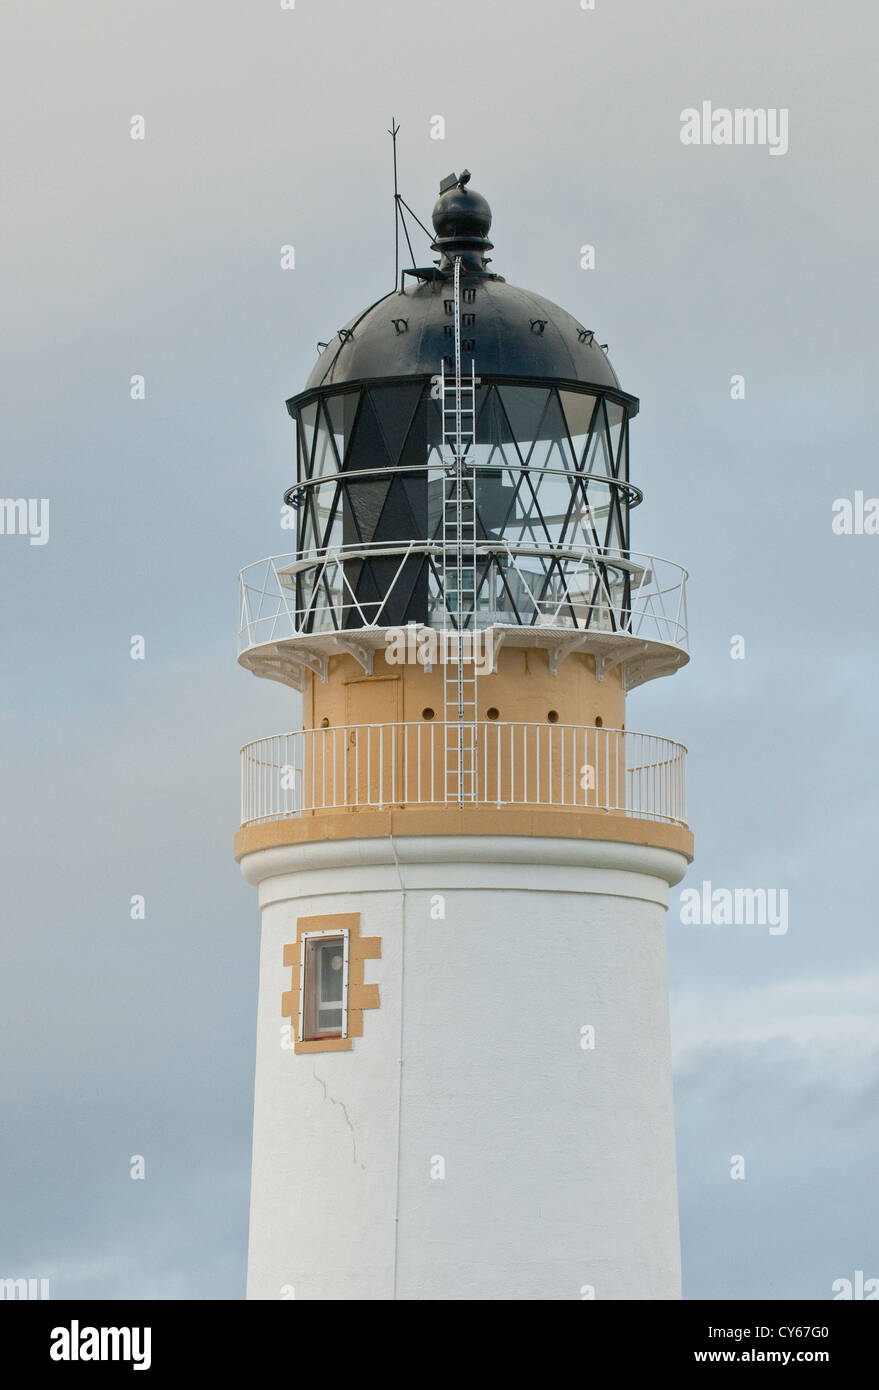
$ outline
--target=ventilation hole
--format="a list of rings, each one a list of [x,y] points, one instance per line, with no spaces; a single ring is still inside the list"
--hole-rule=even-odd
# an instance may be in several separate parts
[[[429,707],[425,707],[422,711],[422,718],[425,720],[433,720],[435,716],[435,712],[433,708]]]
[[[595,727],[603,727],[603,720],[601,716],[596,716],[595,721]]]
[[[548,712],[547,718],[549,723],[553,724],[557,723],[559,719],[559,715],[557,710],[553,709]]]
[[[321,728],[329,728],[329,719],[325,716],[321,721]]]
[[[486,712],[486,717],[490,720],[497,720],[499,716],[499,710],[495,707],[489,707]]]

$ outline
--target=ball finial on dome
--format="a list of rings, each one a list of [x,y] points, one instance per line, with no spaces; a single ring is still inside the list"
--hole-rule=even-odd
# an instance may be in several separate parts
[[[467,186],[471,177],[468,170],[464,170],[460,176],[450,175],[440,184],[440,195],[433,209],[432,220],[436,236],[433,248],[440,251],[443,257],[441,268],[452,262],[455,256],[461,256],[471,269],[484,269],[484,252],[491,249],[493,245],[488,239],[492,218],[490,206],[484,197]]]

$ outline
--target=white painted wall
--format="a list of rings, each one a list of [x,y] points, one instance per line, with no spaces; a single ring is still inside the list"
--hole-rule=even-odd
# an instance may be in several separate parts
[[[590,1286],[598,1298],[679,1298],[680,1272],[664,921],[669,886],[682,878],[687,861],[673,852],[608,842],[471,836],[347,841],[268,850],[246,857],[241,869],[260,889],[262,928],[248,1297],[326,1299],[579,1299]],[[350,1052],[298,1055],[282,1048],[281,996],[291,982],[281,957],[301,914],[360,911],[362,934],[382,936],[382,960],[367,961],[365,978],[381,987],[381,1008],[364,1012],[364,1033]],[[431,897],[445,898],[445,920],[431,920]],[[595,1028],[594,1051],[580,1046],[585,1024]]]

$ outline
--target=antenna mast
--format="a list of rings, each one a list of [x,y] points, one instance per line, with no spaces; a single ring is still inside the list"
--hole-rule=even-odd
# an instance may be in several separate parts
[[[396,140],[400,127],[392,115],[392,125],[388,132],[392,139],[393,158],[395,225],[395,257],[394,288],[397,288],[399,281],[399,222],[400,216],[397,163],[397,147]]]

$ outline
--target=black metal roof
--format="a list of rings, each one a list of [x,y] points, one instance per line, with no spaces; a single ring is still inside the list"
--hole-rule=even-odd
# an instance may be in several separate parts
[[[310,374],[305,391],[374,379],[434,375],[453,353],[452,278],[454,257],[460,256],[462,264],[462,357],[466,368],[473,357],[478,376],[557,379],[620,391],[620,384],[605,352],[587,325],[539,294],[510,285],[503,278],[488,271],[484,252],[493,245],[486,239],[492,216],[486,200],[466,186],[467,172],[453,185],[447,179],[433,213],[439,266],[404,273],[403,286],[349,320],[324,349]]]

